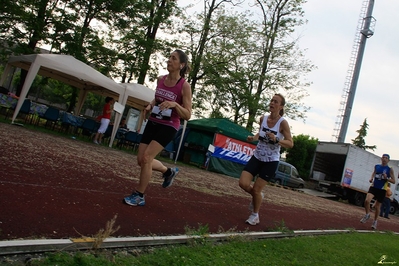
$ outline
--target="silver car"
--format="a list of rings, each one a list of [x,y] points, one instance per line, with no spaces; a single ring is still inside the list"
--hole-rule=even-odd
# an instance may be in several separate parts
[[[300,177],[298,172],[296,168],[292,165],[288,163],[281,161],[280,160],[274,179],[271,181],[279,185],[298,188],[304,188],[305,184],[305,181]]]

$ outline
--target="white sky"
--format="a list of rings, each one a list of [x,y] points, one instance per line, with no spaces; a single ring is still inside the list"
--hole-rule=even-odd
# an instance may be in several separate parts
[[[318,68],[305,78],[313,83],[308,89],[310,96],[304,99],[305,105],[311,107],[305,122],[289,120],[293,135],[305,134],[317,138],[321,141],[332,141],[339,108],[343,89],[346,78],[362,6],[365,0],[310,0],[304,5],[305,15],[308,23],[297,32],[302,37],[299,42],[299,46],[303,49],[307,49],[306,56]],[[375,1],[372,15],[376,19],[376,23],[374,35],[366,41],[366,46],[356,92],[355,98],[345,142],[349,143],[358,135],[357,131],[366,117],[369,125],[368,134],[366,138],[366,145],[376,145],[375,154],[389,153],[392,159],[399,159],[399,146],[396,142],[399,136],[399,128],[396,116],[399,112],[399,103],[396,91],[398,86],[396,79],[399,75],[399,34],[397,17],[399,13],[399,0],[394,0]],[[203,0],[179,0],[180,5],[194,4],[193,10],[202,10]]]

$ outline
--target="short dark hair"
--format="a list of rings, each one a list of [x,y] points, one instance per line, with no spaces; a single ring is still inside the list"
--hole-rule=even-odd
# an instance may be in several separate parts
[[[105,103],[108,103],[114,99],[111,97],[106,97],[105,99]]]

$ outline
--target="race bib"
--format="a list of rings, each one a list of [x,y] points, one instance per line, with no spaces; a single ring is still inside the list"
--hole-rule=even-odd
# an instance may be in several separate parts
[[[259,140],[267,142],[269,141],[269,139],[268,135],[265,134],[268,132],[270,132],[270,130],[266,128],[262,128],[262,130],[260,130],[259,135]]]
[[[152,110],[151,116],[158,119],[163,120],[169,120],[171,119],[172,109],[162,110],[157,106],[154,106]]]

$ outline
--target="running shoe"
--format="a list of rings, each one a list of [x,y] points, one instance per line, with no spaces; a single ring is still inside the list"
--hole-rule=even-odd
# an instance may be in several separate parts
[[[180,170],[176,167],[177,168],[171,168],[171,172],[172,172],[170,176],[168,177],[167,177],[163,175],[164,181],[162,185],[163,188],[166,188],[171,186],[174,180],[174,179],[178,173],[179,171]]]
[[[364,223],[370,218],[370,214],[366,214],[360,221],[362,223]]]
[[[247,220],[246,219],[246,223],[247,223],[254,226],[255,225],[256,225],[260,223],[259,216],[260,215],[255,214],[251,214]]]
[[[133,193],[133,194],[129,196],[124,198],[124,202],[129,205],[134,206],[143,206],[145,205],[145,201],[144,196],[142,197],[136,192]]]
[[[376,228],[377,230],[377,220],[374,220],[372,225],[371,228],[375,230]]]

